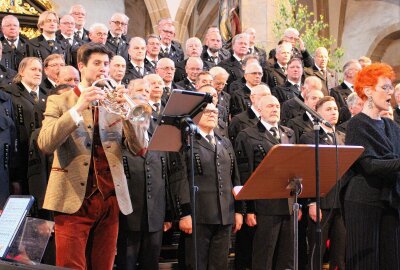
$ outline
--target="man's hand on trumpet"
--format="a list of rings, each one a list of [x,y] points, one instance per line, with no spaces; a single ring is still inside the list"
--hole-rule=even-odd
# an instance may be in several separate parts
[[[105,92],[99,88],[94,86],[90,86],[90,87],[84,89],[81,93],[75,106],[74,106],[76,110],[79,114],[81,114],[83,110],[87,109],[92,102],[96,101],[103,100],[106,96]]]

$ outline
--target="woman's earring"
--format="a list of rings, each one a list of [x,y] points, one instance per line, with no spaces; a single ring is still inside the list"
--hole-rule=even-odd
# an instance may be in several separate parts
[[[369,109],[373,109],[373,101],[372,96],[369,96],[368,99],[368,107]]]

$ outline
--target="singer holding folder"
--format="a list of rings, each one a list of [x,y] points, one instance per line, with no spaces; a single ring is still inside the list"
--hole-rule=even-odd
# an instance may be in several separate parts
[[[393,69],[387,64],[377,63],[363,68],[358,74],[355,81],[355,89],[359,97],[365,101],[362,112],[352,117],[348,124],[345,144],[363,146],[365,150],[358,160],[351,168],[348,173],[349,181],[344,197],[345,223],[347,232],[346,241],[346,269],[353,270],[400,269],[400,222],[399,218],[400,202],[400,127],[390,119],[380,117],[380,112],[389,108],[391,99],[394,89],[392,83],[395,77]]]

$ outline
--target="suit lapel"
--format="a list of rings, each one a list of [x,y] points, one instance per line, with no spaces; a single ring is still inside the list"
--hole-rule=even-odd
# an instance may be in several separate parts
[[[211,144],[202,136],[201,136],[200,140],[198,140],[199,145],[200,145],[205,148],[213,152],[215,152],[215,150]]]

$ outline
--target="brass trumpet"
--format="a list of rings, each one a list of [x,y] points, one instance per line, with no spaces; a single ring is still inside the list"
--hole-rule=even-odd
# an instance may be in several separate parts
[[[135,102],[128,94],[125,93],[121,96],[127,101],[121,104],[117,99],[121,95],[116,91],[117,83],[113,79],[109,78],[102,78],[96,81],[91,85],[101,89],[105,91],[106,95],[105,99],[99,101],[98,104],[106,109],[107,112],[119,115],[125,119],[130,120],[136,122],[143,122],[149,119],[152,111],[151,107],[147,104],[143,104]]]

